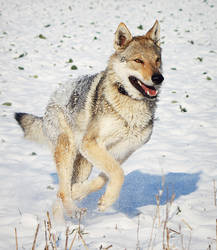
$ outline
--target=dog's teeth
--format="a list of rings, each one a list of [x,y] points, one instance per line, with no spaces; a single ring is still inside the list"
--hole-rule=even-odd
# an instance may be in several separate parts
[[[147,94],[150,95],[149,90],[147,90]]]

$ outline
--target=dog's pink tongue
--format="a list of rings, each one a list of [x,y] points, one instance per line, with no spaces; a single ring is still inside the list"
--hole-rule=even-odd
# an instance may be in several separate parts
[[[156,90],[149,88],[142,84],[142,87],[145,91],[147,95],[152,96],[156,96],[157,92]]]

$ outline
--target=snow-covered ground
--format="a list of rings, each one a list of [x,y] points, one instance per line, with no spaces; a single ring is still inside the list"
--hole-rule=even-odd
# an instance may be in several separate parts
[[[101,191],[86,198],[80,205],[87,208],[87,215],[81,218],[81,226],[84,231],[83,238],[87,246],[76,238],[72,249],[115,249],[163,249],[163,242],[172,249],[188,249],[195,250],[216,249],[216,227],[217,211],[214,182],[217,188],[217,20],[216,16],[217,8],[217,0],[149,0],[145,1],[139,0],[99,0],[73,1],[43,0],[39,1],[21,0],[0,0],[0,185],[0,250],[15,249],[15,226],[17,230],[19,249],[31,249],[37,224],[40,224],[35,249],[45,249],[44,224],[47,211],[51,211],[52,203],[56,199],[57,177],[53,160],[48,149],[24,140],[21,130],[12,117],[15,111],[42,115],[50,95],[58,85],[78,75],[95,73],[105,68],[107,60],[113,49],[114,32],[120,22],[125,22],[134,35],[144,34],[153,24],[156,19],[160,20],[165,80],[157,110],[154,132],[150,142],[137,151],[123,166],[126,177],[119,199],[111,209],[103,213],[97,212],[96,203]],[[56,232],[57,245],[58,249],[65,249],[65,230]],[[156,194],[161,194],[162,184],[164,189],[160,206],[156,206]],[[67,224],[72,230],[78,226],[78,221],[68,219]],[[171,206],[166,204],[171,197],[175,192],[175,198]],[[75,232],[68,237],[71,242]],[[167,224],[162,223],[167,219]]]

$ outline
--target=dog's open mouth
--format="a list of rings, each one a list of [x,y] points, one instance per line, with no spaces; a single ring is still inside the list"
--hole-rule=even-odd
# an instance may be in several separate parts
[[[149,86],[145,84],[138,79],[134,76],[129,76],[129,80],[134,87],[139,91],[146,97],[151,98],[149,99],[153,99],[157,97],[158,92],[153,86]]]

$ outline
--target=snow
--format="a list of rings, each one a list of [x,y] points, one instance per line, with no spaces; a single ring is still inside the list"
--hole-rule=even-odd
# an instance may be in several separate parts
[[[66,1],[48,0],[36,1],[0,0],[0,125],[0,249],[16,249],[14,227],[16,227],[19,249],[31,249],[37,225],[40,224],[35,249],[45,249],[44,223],[55,199],[58,182],[54,162],[48,149],[23,139],[22,131],[13,118],[14,112],[27,112],[37,115],[43,115],[48,100],[57,87],[75,77],[98,72],[104,69],[109,56],[113,50],[114,33],[119,23],[123,21],[134,35],[142,35],[151,27],[156,19],[160,20],[163,54],[164,81],[156,116],[157,118],[151,140],[131,156],[123,166],[126,178],[119,199],[108,211],[101,213],[97,211],[96,202],[103,190],[90,195],[78,205],[87,208],[87,214],[81,218],[81,226],[85,233],[83,237],[88,249],[98,249],[113,246],[108,249],[163,249],[163,232],[164,224],[160,223],[168,216],[167,227],[173,230],[170,234],[170,249],[216,249],[216,230],[217,208],[215,204],[215,190],[217,186],[217,104],[216,100],[217,92],[216,84],[217,80],[217,25],[216,16],[217,4],[215,0],[186,0],[180,1],[158,0],[142,1],[88,0]],[[60,229],[53,227],[56,236],[58,249],[65,249],[65,228]],[[71,231],[79,226],[78,220],[67,218],[67,224]],[[85,249],[84,242],[76,238],[72,249]],[[155,195],[160,195],[161,205],[157,207]],[[172,193],[176,194],[171,206],[167,201],[171,199]],[[72,70],[71,65],[76,65],[78,70]],[[73,237],[73,233],[69,238],[69,245]]]

